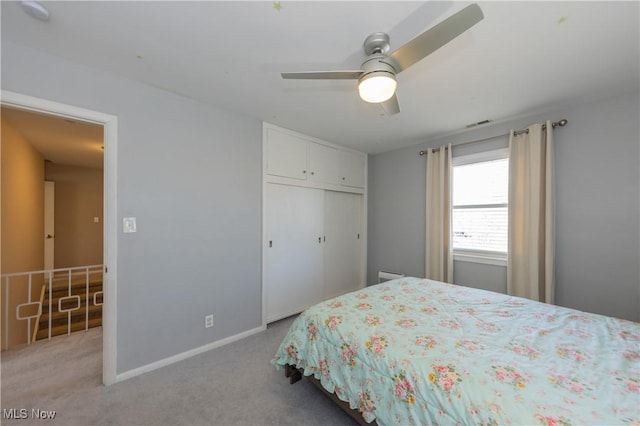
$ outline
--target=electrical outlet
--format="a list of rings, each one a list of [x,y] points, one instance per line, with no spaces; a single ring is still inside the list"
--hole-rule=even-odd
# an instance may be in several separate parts
[[[213,315],[211,314],[205,316],[205,328],[209,328],[213,327],[214,323]]]

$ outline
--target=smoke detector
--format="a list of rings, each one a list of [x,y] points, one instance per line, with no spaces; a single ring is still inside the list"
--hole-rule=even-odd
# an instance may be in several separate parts
[[[39,20],[44,21],[49,21],[49,11],[41,4],[36,1],[26,0],[21,1],[21,5],[24,11],[29,15]]]

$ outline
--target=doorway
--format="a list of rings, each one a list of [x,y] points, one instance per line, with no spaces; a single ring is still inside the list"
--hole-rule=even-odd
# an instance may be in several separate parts
[[[117,213],[116,199],[117,147],[117,117],[69,105],[2,90],[1,104],[10,108],[60,117],[86,123],[96,124],[103,127],[104,154],[103,159],[103,229],[102,233],[103,241],[102,262],[105,266],[103,285],[104,290],[103,331],[103,359],[102,377],[104,385],[109,385],[117,382],[116,367],[116,358],[117,350],[116,346],[117,278]]]
[[[54,238],[55,232],[55,181],[45,180],[44,185],[44,239],[44,269],[49,270],[54,269],[55,265],[54,258],[55,242]],[[47,179],[46,173],[44,178]]]

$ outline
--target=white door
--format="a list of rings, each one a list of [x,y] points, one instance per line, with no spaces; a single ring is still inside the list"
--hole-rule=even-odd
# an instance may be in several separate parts
[[[322,236],[323,238],[324,190],[276,184],[267,184],[266,195],[266,248],[265,283],[267,311],[267,323],[299,312],[312,305],[321,301],[323,296],[324,268]]]
[[[325,191],[325,232],[326,236],[325,249],[325,298],[331,298],[358,289],[362,287],[362,244],[363,238],[362,221],[362,195],[343,192]]]
[[[45,181],[44,184],[44,270],[54,269],[54,249],[55,233],[54,222],[55,192],[55,182],[51,181]]]

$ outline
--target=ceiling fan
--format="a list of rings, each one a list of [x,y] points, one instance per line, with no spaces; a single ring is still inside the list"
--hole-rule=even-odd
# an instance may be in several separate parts
[[[364,101],[372,103],[380,103],[388,116],[399,112],[399,107],[396,91],[397,84],[396,75],[446,44],[476,24],[484,17],[480,8],[477,4],[471,4],[455,14],[419,35],[390,54],[389,36],[383,32],[374,33],[366,38],[363,46],[366,57],[359,70],[327,71],[293,72],[281,73],[283,79],[351,79],[358,80],[358,88],[360,96]]]

